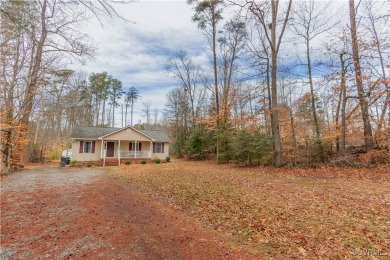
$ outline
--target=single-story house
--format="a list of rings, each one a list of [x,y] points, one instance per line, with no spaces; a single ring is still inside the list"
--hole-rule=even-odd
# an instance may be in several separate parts
[[[113,163],[118,165],[122,162],[129,160],[144,160],[157,158],[164,159],[169,155],[169,147],[170,139],[163,131],[157,130],[140,130],[129,126],[122,128],[96,127],[82,126],[74,126],[71,133],[72,147],[72,160],[79,162],[95,162],[103,166],[108,164],[112,165]]]

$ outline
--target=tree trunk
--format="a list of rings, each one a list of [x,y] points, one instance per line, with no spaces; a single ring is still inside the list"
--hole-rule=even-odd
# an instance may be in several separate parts
[[[44,44],[46,40],[47,35],[46,22],[46,0],[42,2],[41,15],[41,36],[39,40],[38,40],[36,53],[33,64],[31,74],[29,77],[27,88],[24,97],[22,118],[21,119],[21,124],[27,129],[29,122],[29,118],[32,110],[33,104],[33,100],[37,90],[38,86],[38,74],[41,68],[43,49]]]
[[[104,121],[105,114],[106,100],[106,98],[104,98],[103,101],[102,119],[101,126],[104,126],[105,120]]]
[[[128,116],[128,103],[126,103],[125,106],[125,116],[124,120],[125,122],[125,126],[129,125],[128,124],[127,120]]]
[[[283,165],[282,154],[282,150],[280,133],[279,114],[278,107],[277,84],[277,53],[274,51],[272,51],[271,77],[271,100],[272,98],[271,105],[272,108],[271,113],[271,126],[273,135],[274,143],[274,163],[276,167],[280,167]],[[273,29],[273,35],[275,32]]]
[[[311,107],[313,115],[313,122],[317,139],[321,138],[320,137],[320,130],[317,116],[315,100],[314,88],[313,84],[312,73],[311,63],[310,52],[309,40],[307,38],[306,43],[307,65],[310,89],[311,99]]]
[[[290,105],[290,113],[289,111],[290,119],[291,129],[292,133],[293,149],[293,154],[294,158],[293,161],[293,165],[296,166],[296,162],[297,158],[296,154],[297,150],[297,144],[295,130],[294,120],[292,111],[292,107]]]
[[[349,5],[351,28],[351,35],[353,55],[355,70],[356,83],[357,87],[359,102],[361,110],[362,117],[363,123],[364,136],[366,149],[368,151],[373,149],[374,147],[372,131],[370,121],[368,108],[368,104],[365,96],[363,84],[361,67],[359,57],[359,49],[357,35],[356,18],[354,0],[349,0]]]
[[[340,151],[340,155],[345,158],[346,152],[345,146],[346,138],[346,104],[347,100],[346,95],[346,89],[345,68],[345,62],[343,58],[344,53],[342,53],[341,55],[340,53],[341,69],[341,93],[342,91],[341,100],[342,101],[341,108],[341,132]]]
[[[217,161],[219,161],[219,109],[219,95],[218,82],[218,78],[216,50],[216,36],[217,30],[216,25],[215,8],[213,5],[212,16],[212,41],[213,59],[214,79],[215,102],[216,106],[216,129],[217,133],[216,148],[216,153]]]
[[[132,99],[131,104],[131,126],[133,126],[133,108],[134,102]]]
[[[339,156],[340,154],[340,138],[339,134],[340,128],[339,122],[340,118],[340,111],[342,100],[343,94],[343,90],[341,84],[340,86],[339,95],[336,110],[335,120],[336,130],[336,155]],[[343,67],[343,64],[342,65]],[[343,78],[343,75],[342,76]]]
[[[1,160],[0,175],[8,173],[11,167],[12,149],[12,138],[14,131],[13,132],[14,106],[14,95],[15,87],[17,79],[17,72],[19,68],[19,57],[21,45],[21,39],[19,34],[16,44],[16,51],[14,57],[14,64],[12,69],[13,73],[12,79],[6,91],[6,100],[4,106],[0,111],[0,120],[1,124],[0,135],[0,150]],[[6,75],[5,70],[5,66],[3,66],[3,75]],[[6,59],[3,56],[2,59]],[[1,51],[3,52],[3,47]]]

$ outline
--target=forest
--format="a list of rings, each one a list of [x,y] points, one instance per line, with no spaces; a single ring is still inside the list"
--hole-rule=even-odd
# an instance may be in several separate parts
[[[326,163],[336,166],[360,166],[356,156],[360,154],[368,154],[369,159],[363,163],[390,163],[390,1],[368,0],[328,1],[230,0],[188,0],[187,4],[193,8],[192,20],[203,34],[209,60],[208,66],[201,65],[185,48],[167,57],[165,69],[168,76],[176,79],[178,85],[166,94],[167,102],[163,111],[154,110],[150,101],[142,99],[142,89],[131,87],[110,75],[110,70],[89,73],[75,69],[74,64],[81,64],[94,56],[99,47],[91,44],[81,26],[91,19],[96,19],[103,23],[111,19],[122,19],[110,2],[103,0],[92,1],[88,0],[69,1],[55,0],[30,1],[26,0],[5,0],[0,3],[0,58],[1,80],[0,99],[1,137],[0,150],[2,175],[21,167],[24,163],[58,159],[62,150],[68,148],[71,129],[74,125],[121,127],[129,125],[140,128],[164,129],[169,134],[172,143],[170,152],[173,156],[199,160],[211,159],[221,163],[233,162],[239,165],[309,166]],[[145,121],[138,123],[133,122],[134,102],[142,102]]]

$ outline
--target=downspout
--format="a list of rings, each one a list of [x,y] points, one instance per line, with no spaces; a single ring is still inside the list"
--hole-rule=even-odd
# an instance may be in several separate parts
[[[104,147],[103,158],[103,168],[105,166],[106,152],[106,146],[104,143]]]
[[[103,157],[104,151],[103,147],[104,149],[104,142],[102,137],[101,144],[101,155],[99,159],[99,161],[101,161]]]

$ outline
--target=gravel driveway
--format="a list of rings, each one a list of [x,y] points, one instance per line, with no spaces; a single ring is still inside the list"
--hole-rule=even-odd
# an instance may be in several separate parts
[[[240,257],[226,249],[223,239],[179,210],[171,208],[131,188],[131,184],[100,168],[83,169],[52,167],[22,171],[2,178],[1,183],[1,242],[0,259],[144,259],[236,259]]]

